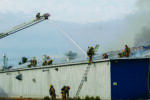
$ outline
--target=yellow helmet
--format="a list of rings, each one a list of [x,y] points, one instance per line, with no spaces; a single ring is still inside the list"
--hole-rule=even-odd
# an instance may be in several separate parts
[[[49,87],[50,88],[53,86],[50,84]]]
[[[89,47],[92,48],[93,48],[93,46]]]

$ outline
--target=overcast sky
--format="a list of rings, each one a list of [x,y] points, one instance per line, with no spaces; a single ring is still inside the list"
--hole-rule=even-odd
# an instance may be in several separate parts
[[[136,0],[43,0],[45,1],[41,0],[1,0],[0,5],[0,12],[1,14],[12,13],[18,13],[22,14],[24,13],[28,15],[28,16],[32,16],[34,13],[41,12],[50,12],[52,16],[51,18],[55,20],[66,21],[80,23],[98,22],[101,21],[108,21],[116,19],[121,19],[128,15],[129,14],[133,13],[136,9],[136,8],[135,4]]]
[[[24,22],[27,22],[35,18],[36,13],[39,12],[43,13],[47,13],[47,12],[51,14],[50,20],[57,24],[59,28],[64,30],[71,38],[77,42],[84,51],[86,51],[88,46],[100,44],[100,48],[99,53],[114,50],[123,49],[125,44],[127,44],[130,46],[134,46],[134,40],[136,33],[140,33],[142,28],[149,25],[149,16],[150,8],[149,10],[150,0],[43,0],[0,0],[0,33],[4,32],[13,27]],[[18,57],[19,56],[40,56],[44,54],[53,55],[61,55],[70,50],[80,53],[82,52],[62,35],[59,30],[50,23],[50,21],[46,21],[39,24],[19,32],[0,40],[0,56],[4,53],[11,57],[14,56]]]

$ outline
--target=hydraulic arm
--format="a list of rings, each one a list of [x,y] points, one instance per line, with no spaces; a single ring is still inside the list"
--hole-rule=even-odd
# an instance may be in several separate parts
[[[38,14],[36,15],[36,19],[33,20],[29,22],[18,25],[7,31],[2,33],[0,33],[0,39],[4,38],[5,37],[15,33],[22,30],[34,25],[39,23],[45,20],[47,20],[50,15],[51,14],[45,13],[45,15],[44,13],[41,17],[40,14]]]

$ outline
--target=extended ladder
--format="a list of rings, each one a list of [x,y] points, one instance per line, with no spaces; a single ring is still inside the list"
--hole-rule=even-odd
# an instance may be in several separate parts
[[[77,91],[74,97],[75,100],[78,96],[80,92],[85,81],[85,77],[86,78],[88,73],[90,69],[90,63],[86,68],[85,72],[80,83]]]
[[[27,23],[24,23],[14,27],[11,29],[5,32],[1,33],[0,34],[0,39],[10,35],[17,32],[27,28],[41,22],[47,19],[49,18],[47,17],[51,16],[47,13],[45,14],[42,16],[41,15],[39,19],[35,19]]]

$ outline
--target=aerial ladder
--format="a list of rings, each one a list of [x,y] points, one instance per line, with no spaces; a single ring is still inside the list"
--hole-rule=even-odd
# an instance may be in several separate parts
[[[51,14],[46,13],[41,16],[39,12],[36,16],[36,19],[30,21],[26,23],[23,23],[14,27],[11,29],[5,32],[0,33],[0,39],[4,38],[5,37],[15,33],[22,30],[32,26],[41,22],[45,20],[47,20],[50,15]]]

